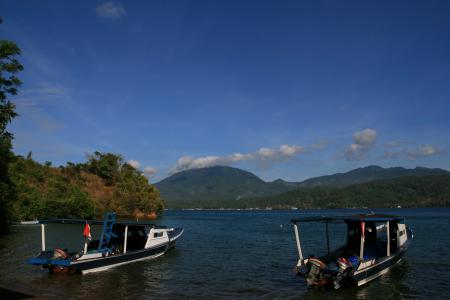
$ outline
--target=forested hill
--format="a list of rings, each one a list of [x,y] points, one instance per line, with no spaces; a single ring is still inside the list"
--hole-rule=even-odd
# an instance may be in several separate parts
[[[164,207],[158,190],[138,171],[123,161],[122,156],[109,153],[96,153],[89,155],[86,163],[74,164],[69,162],[66,166],[52,167],[50,162],[41,164],[33,160],[30,155],[26,158],[16,155],[9,167],[10,176],[17,196],[9,202],[13,219],[18,220],[53,217],[71,217],[86,218],[101,217],[106,210],[112,210],[123,216],[144,216],[152,212],[161,211]]]
[[[364,207],[439,207],[450,206],[450,175],[404,177],[370,182],[367,183],[357,184],[342,188],[319,187],[313,188],[301,188],[282,194],[276,196],[248,199],[241,203],[241,207],[263,207],[286,208],[294,207],[301,208],[351,208],[355,207],[359,208]]]
[[[235,168],[223,166],[217,166],[208,168],[195,169],[179,172],[155,184],[160,191],[167,206],[172,207],[180,202],[189,203],[193,201],[204,201],[214,203],[221,203],[224,201],[239,201],[244,198],[275,195],[294,189],[296,187],[282,181],[277,181],[269,183],[265,182],[255,175],[249,172]]]
[[[450,206],[450,175],[444,175],[442,176],[404,177],[370,182],[361,184],[357,184],[343,188],[322,187],[308,188],[300,188],[283,194],[272,196],[241,199],[240,201],[223,201],[219,202],[215,201],[200,200],[192,201],[180,201],[172,204],[172,208],[264,208],[268,207],[276,209],[289,209],[294,207],[303,209],[314,208],[351,208],[374,207],[425,207],[429,206],[436,207]]]
[[[440,169],[432,169],[420,167],[409,169],[399,167],[391,168],[384,168],[376,166],[371,166],[355,169],[345,173],[341,173],[313,178],[300,182],[289,182],[279,179],[272,182],[265,182],[255,175],[249,172],[235,168],[220,166],[189,170],[177,173],[155,184],[160,191],[168,208],[213,207],[242,207],[244,202],[250,198],[266,197],[266,199],[277,199],[276,195],[283,194],[290,191],[302,193],[315,193],[320,186],[320,191],[330,190],[337,191],[341,188],[368,182],[406,177],[421,177],[439,175],[450,175],[450,172]],[[315,191],[306,191],[313,188]]]
[[[355,184],[369,182],[377,180],[391,179],[395,178],[413,176],[449,175],[450,175],[450,172],[442,169],[432,168],[417,167],[413,169],[408,169],[401,167],[384,168],[377,166],[366,166],[368,167],[359,168],[343,173],[337,173],[335,174],[311,178],[301,182],[297,185],[300,187],[317,187],[321,186],[326,187],[346,187]]]

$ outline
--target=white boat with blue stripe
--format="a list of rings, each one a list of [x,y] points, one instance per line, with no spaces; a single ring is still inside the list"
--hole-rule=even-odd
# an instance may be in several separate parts
[[[110,212],[105,214],[105,221],[91,221],[68,219],[48,220],[38,221],[41,225],[42,243],[42,248],[40,253],[35,257],[28,259],[28,263],[34,265],[38,265],[53,272],[58,272],[71,274],[76,273],[87,273],[101,271],[117,266],[147,259],[155,258],[162,255],[175,246],[175,242],[183,233],[183,229],[179,228],[170,228],[149,223],[141,222],[130,222],[116,221],[116,213]],[[85,224],[85,236],[90,238],[89,225],[104,225],[99,240],[85,241],[84,249],[77,252],[71,252],[66,249],[58,248],[50,250],[46,250],[45,234],[45,226],[49,223],[76,224]]]
[[[354,285],[360,286],[386,273],[392,267],[400,261],[407,250],[413,238],[413,234],[410,228],[404,224],[404,218],[390,215],[367,214],[353,216],[335,217],[308,217],[291,220],[293,223],[299,258],[295,269],[298,274],[305,278],[308,285],[315,286],[326,286],[338,289],[342,286]],[[327,254],[322,256],[311,255],[304,259],[300,239],[300,224],[305,222],[320,222],[325,224],[327,250]],[[347,229],[346,234],[346,240],[343,246],[331,251],[330,247],[329,224],[344,223]]]

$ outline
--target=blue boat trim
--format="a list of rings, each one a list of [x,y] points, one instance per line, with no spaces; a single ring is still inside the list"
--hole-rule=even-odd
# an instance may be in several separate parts
[[[26,261],[30,264],[33,265],[46,265],[59,266],[68,267],[71,265],[71,261],[67,259],[51,259],[35,257],[36,258],[30,258]]]

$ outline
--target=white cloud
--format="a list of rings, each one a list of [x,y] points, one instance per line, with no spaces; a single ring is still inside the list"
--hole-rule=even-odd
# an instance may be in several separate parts
[[[121,4],[115,4],[111,2],[105,2],[97,7],[96,10],[97,15],[102,18],[111,19],[118,19],[126,15],[126,12],[124,8]]]
[[[438,155],[443,153],[443,150],[432,145],[422,145],[415,148],[409,149],[404,149],[400,151],[387,151],[383,154],[383,158],[388,159],[407,158],[412,160],[427,157]]]
[[[139,161],[134,160],[130,160],[126,163],[128,164],[134,168],[137,169],[139,169],[140,165]]]
[[[291,158],[300,153],[306,152],[305,148],[301,146],[291,145],[282,145],[277,149],[263,147],[255,152],[242,154],[243,153],[236,153],[226,156],[221,157],[217,156],[208,156],[196,158],[193,158],[189,156],[180,157],[177,163],[172,169],[170,173],[174,173],[190,169],[205,168],[220,165],[232,165],[244,161],[253,161],[257,163],[265,164]]]
[[[248,160],[252,158],[252,154],[247,154],[235,153],[231,155],[230,154],[229,158],[231,162],[238,162]]]
[[[345,157],[350,160],[360,160],[366,158],[367,152],[371,150],[375,145],[377,137],[377,132],[373,129],[367,128],[360,131],[356,131],[353,135],[354,143],[349,146],[345,152]]]
[[[145,167],[143,171],[143,174],[148,178],[154,177],[157,172],[157,169],[156,169],[152,167],[148,166],[149,167]]]
[[[353,136],[354,138],[355,143],[359,145],[366,145],[368,146],[373,145],[377,137],[377,132],[373,129],[366,128],[368,129],[363,129],[365,130],[355,132]]]
[[[272,156],[276,155],[276,150],[268,148],[263,147],[259,149],[257,153],[260,157],[260,158],[264,159],[274,157]]]
[[[439,153],[439,150],[435,147],[431,145],[423,145],[411,150],[407,150],[406,153],[409,158],[414,159],[422,157],[427,157],[435,155]]]
[[[305,150],[304,147],[300,146],[291,145],[293,146],[287,145],[284,145],[280,146],[280,153],[285,156],[292,156],[300,152],[302,152]]]

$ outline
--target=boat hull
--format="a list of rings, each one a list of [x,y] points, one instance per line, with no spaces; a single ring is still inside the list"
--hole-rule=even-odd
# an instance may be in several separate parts
[[[102,271],[115,267],[126,264],[144,260],[149,259],[155,258],[161,256],[167,252],[171,247],[169,247],[170,242],[166,244],[158,247],[122,254],[86,261],[81,261],[72,263],[69,268],[72,268],[84,274]]]
[[[407,235],[407,239],[404,245],[401,247],[391,256],[383,258],[373,265],[363,269],[355,271],[352,277],[358,286],[365,284],[377,278],[386,273],[394,266],[401,261],[404,255],[408,249],[411,242],[413,238],[413,234],[410,228],[406,228]]]
[[[401,261],[401,260],[405,252],[406,251],[402,251],[394,256],[389,257],[385,260],[365,269],[359,270],[353,274],[352,278],[357,286],[360,286],[369,282],[377,278],[386,273],[394,266]]]
[[[401,261],[408,248],[413,238],[413,234],[410,228],[406,227],[407,238],[403,245],[398,248],[395,252],[388,256],[381,257],[376,259],[368,259],[360,264],[358,268],[349,271],[350,266],[347,269],[343,268],[334,270],[328,267],[322,260],[314,258],[310,258],[304,261],[303,268],[296,266],[296,271],[298,274],[306,279],[308,285],[313,286],[325,286],[337,289],[343,286],[361,286],[385,274],[393,267]]]

